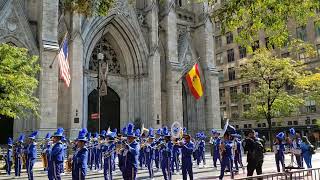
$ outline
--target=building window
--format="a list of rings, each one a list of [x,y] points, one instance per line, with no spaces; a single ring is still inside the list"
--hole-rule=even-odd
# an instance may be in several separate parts
[[[252,104],[247,104],[243,105],[243,110],[244,112],[249,111],[250,111],[251,105]]]
[[[296,29],[297,34],[297,38],[302,39],[300,40],[306,41],[307,39],[307,37],[306,26],[301,26]]]
[[[225,97],[225,89],[219,89],[219,97],[221,98]]]
[[[235,125],[235,128],[238,129],[239,129],[239,125]]]
[[[305,60],[306,58],[306,56],[304,50],[301,50],[303,51],[298,54],[298,59],[301,60]]]
[[[218,76],[219,82],[223,82],[224,80],[224,74],[223,70],[219,70],[219,72]]]
[[[227,49],[227,54],[228,62],[233,62],[234,60],[234,50],[233,49],[229,49],[228,51]]]
[[[312,113],[316,112],[316,105],[315,100],[306,100],[305,102],[306,112],[308,113]]]
[[[289,126],[292,125],[292,121],[288,121],[287,123]]]
[[[238,119],[239,117],[239,115],[238,106],[232,106],[231,109],[231,117],[234,119]]]
[[[216,48],[221,48],[222,44],[222,41],[221,36],[216,36],[215,39],[215,43],[216,47],[215,45]]]
[[[276,126],[276,122],[272,122],[272,126]]]
[[[251,94],[250,93],[250,88],[249,84],[246,84],[242,85],[242,92],[247,95]]]
[[[286,84],[285,89],[286,87],[286,91],[292,91],[294,88],[295,87],[291,84]]]
[[[265,39],[265,45],[267,49],[271,49],[270,48],[274,49],[274,45],[273,44],[271,45],[268,37],[266,38]]]
[[[219,22],[215,22],[215,31],[221,31],[221,23]]]
[[[232,32],[228,32],[226,35],[226,40],[227,44],[229,44],[233,43],[233,36]]]
[[[228,68],[228,72],[229,80],[232,81],[230,80],[235,80],[236,78],[235,72],[235,68],[231,67],[233,68]]]
[[[230,87],[230,97],[231,103],[236,103],[237,101],[237,87]]]
[[[290,54],[291,53],[287,52],[282,54],[281,55],[282,58],[286,58],[290,56]]]
[[[217,55],[216,53],[216,63],[219,65],[223,64],[223,62],[222,53],[218,53]]]
[[[260,122],[259,124],[258,122],[257,127],[259,127],[260,129],[261,125]]]
[[[293,125],[298,125],[298,121],[293,121]]]
[[[318,44],[316,45],[317,49],[317,53],[319,59],[320,56],[320,44]]]
[[[283,124],[281,122],[277,122],[277,126],[281,126]]]
[[[252,124],[248,124],[248,128],[252,128]]]
[[[253,52],[254,51],[258,49],[259,49],[259,40],[257,40],[258,41],[255,41],[253,46],[252,47]]]
[[[244,124],[244,128],[247,128],[247,124]]]
[[[176,0],[176,5],[179,7],[183,6],[182,5],[182,0]]]
[[[310,117],[308,115],[306,121],[305,119],[305,124],[308,125],[310,124]]]
[[[237,47],[239,48],[239,55],[240,59],[245,58],[247,55],[246,48],[241,46]]]
[[[266,123],[264,123],[263,122],[262,127],[266,127]]]
[[[320,37],[320,22],[318,21],[317,20],[314,24],[315,29],[316,37]]]

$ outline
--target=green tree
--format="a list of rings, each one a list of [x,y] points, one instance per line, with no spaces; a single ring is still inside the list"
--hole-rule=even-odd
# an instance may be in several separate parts
[[[281,58],[274,56],[271,52],[263,48],[256,51],[251,58],[245,60],[247,63],[240,68],[240,74],[244,81],[250,81],[255,86],[249,95],[242,94],[243,102],[250,103],[251,107],[249,111],[244,112],[243,117],[251,119],[266,119],[268,124],[270,141],[272,143],[272,119],[275,118],[288,116],[295,112],[298,112],[298,108],[304,101],[301,93],[299,93],[300,88],[298,80],[306,74],[300,61],[295,61],[290,58]],[[285,90],[287,86],[291,86],[296,93],[289,93]]]
[[[109,9],[111,9],[115,2],[115,0],[60,0],[65,9],[68,10],[82,14],[88,16],[106,16],[108,13]]]
[[[223,32],[232,31],[238,31],[237,41],[242,45],[248,46],[249,51],[251,45],[257,40],[261,31],[263,31],[269,39],[270,46],[281,47],[285,46],[289,39],[289,34],[288,21],[295,22],[299,25],[304,25],[311,19],[318,20],[320,15],[316,13],[320,6],[320,0],[226,0],[210,14],[214,21],[221,23]],[[209,0],[209,5],[214,5],[216,0]]]
[[[38,100],[35,96],[35,90],[38,84],[37,76],[40,70],[37,56],[29,56],[27,49],[15,47],[7,44],[0,44],[0,114],[13,118],[20,117],[31,111],[36,115],[38,115]]]

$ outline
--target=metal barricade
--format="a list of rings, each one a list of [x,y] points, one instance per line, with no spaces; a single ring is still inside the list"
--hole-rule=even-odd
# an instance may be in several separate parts
[[[320,168],[311,168],[313,169],[309,169],[297,170],[289,171],[278,173],[268,173],[260,175],[248,177],[240,178],[235,178],[235,180],[320,180]]]

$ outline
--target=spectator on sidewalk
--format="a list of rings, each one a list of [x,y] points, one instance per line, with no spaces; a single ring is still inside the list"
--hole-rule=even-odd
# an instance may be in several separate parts
[[[257,175],[263,174],[262,173],[262,168],[264,157],[264,153],[263,155],[264,149],[264,148],[261,142],[258,138],[255,137],[255,131],[252,129],[250,129],[247,133],[246,137],[243,142],[244,151],[248,152],[247,153],[247,176],[252,176],[254,171],[256,170]]]
[[[311,144],[306,136],[303,136],[302,139],[302,143],[300,145],[302,153],[303,158],[307,166],[307,168],[312,168],[312,155],[314,152],[314,146]]]

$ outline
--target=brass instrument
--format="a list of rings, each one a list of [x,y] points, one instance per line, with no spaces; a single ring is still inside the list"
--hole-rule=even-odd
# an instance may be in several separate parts
[[[71,172],[72,170],[72,155],[69,155],[66,162],[65,161],[66,172]]]

